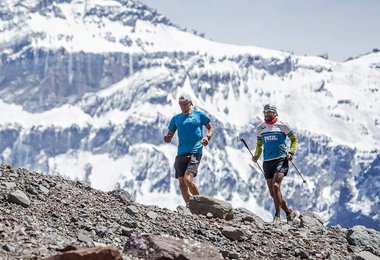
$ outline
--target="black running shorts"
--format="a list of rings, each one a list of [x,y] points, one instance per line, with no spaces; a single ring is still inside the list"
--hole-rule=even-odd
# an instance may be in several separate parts
[[[197,175],[198,167],[200,163],[202,156],[201,154],[197,154],[185,153],[187,154],[178,155],[176,156],[175,161],[174,167],[175,169],[175,176],[176,178],[184,176],[186,171],[191,171],[195,173],[194,177]]]
[[[281,158],[277,159],[268,161],[264,161],[263,165],[263,169],[265,174],[265,178],[267,179],[271,179],[274,177],[275,173],[281,172],[285,174],[283,175],[286,176],[289,168],[288,161],[286,158]]]

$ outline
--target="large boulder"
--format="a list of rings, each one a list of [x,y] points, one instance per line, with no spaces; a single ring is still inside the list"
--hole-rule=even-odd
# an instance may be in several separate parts
[[[25,208],[30,206],[31,202],[29,198],[25,193],[20,190],[17,190],[8,194],[8,201],[12,203],[14,203],[20,205]]]
[[[233,219],[234,215],[232,205],[224,201],[202,195],[191,196],[189,203],[189,208],[192,214],[202,215],[206,215],[209,213],[211,213],[213,217],[229,220]]]
[[[324,222],[322,218],[318,213],[310,211],[303,211],[305,212],[301,212],[300,217],[300,218],[304,216],[308,216],[312,218],[317,219],[323,226],[324,224]]]
[[[377,231],[372,229],[367,228],[363,226],[358,225],[348,230],[346,237],[349,244],[362,248],[378,256],[380,256],[380,232]]]
[[[131,237],[126,244],[124,248],[124,253],[131,257],[136,257],[144,259],[167,259],[196,260],[203,259],[207,260],[209,259],[222,260],[223,258],[216,248],[210,245],[196,241],[171,237],[166,235],[161,236],[145,234],[137,237]]]
[[[301,221],[300,226],[301,228],[305,228],[310,230],[316,233],[323,233],[325,230],[325,228],[321,219],[316,213],[310,212],[302,212],[299,217]]]
[[[57,254],[46,259],[47,260],[84,260],[82,259],[91,260],[121,260],[123,259],[119,251],[113,246],[109,246],[107,247],[100,247],[86,248],[75,250],[73,250]]]
[[[244,222],[245,221],[259,223],[264,223],[264,220],[259,217],[252,212],[245,208],[239,207],[240,208],[233,209],[234,219]]]

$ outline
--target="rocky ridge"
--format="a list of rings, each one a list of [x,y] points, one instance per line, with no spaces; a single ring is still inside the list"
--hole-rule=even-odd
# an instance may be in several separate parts
[[[348,229],[337,226],[328,228],[323,225],[323,221],[316,213],[302,212],[300,218],[290,223],[282,223],[276,226],[271,223],[266,223],[244,208],[232,209],[221,202],[222,207],[212,207],[233,212],[233,219],[230,214],[220,214],[215,211],[208,212],[204,205],[208,198],[204,195],[190,201],[189,208],[179,206],[176,211],[135,203],[126,191],[118,190],[106,193],[96,190],[81,182],[67,180],[59,176],[44,175],[21,168],[13,168],[7,165],[0,165],[0,259],[42,259],[67,251],[81,248],[114,246],[121,252],[123,259],[156,259],[162,256],[158,247],[165,248],[169,259],[176,259],[175,255],[167,253],[170,248],[179,248],[184,245],[191,246],[191,253],[198,256],[184,254],[181,259],[194,259],[200,255],[209,259],[292,259],[300,258],[307,259],[377,259],[380,255],[380,232],[360,226]],[[216,206],[217,200],[209,198],[211,204]],[[202,202],[202,207],[198,208],[197,200]],[[142,250],[141,244],[146,245]],[[219,214],[220,218],[213,217]]]

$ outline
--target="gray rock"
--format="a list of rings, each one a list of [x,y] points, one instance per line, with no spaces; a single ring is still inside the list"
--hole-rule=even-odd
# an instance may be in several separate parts
[[[117,189],[119,190],[114,190],[107,193],[109,194],[117,199],[121,202],[125,204],[129,204],[134,201],[132,195],[126,191],[122,189]]]
[[[7,188],[5,189],[11,189],[16,187],[16,183],[12,182],[2,182],[1,184]]]
[[[176,211],[177,209],[178,213],[185,215],[191,215],[191,213],[189,209],[189,208],[182,206],[177,206]]]
[[[93,241],[92,239],[87,236],[83,234],[79,234],[77,237],[78,241],[89,243],[92,243]]]
[[[231,252],[230,254],[229,252],[229,258],[232,259],[239,259],[240,254],[235,252]]]
[[[14,250],[13,247],[7,244],[6,244],[2,246],[2,249],[8,252],[10,252]]]
[[[159,216],[156,212],[152,211],[149,211],[146,215],[152,220],[156,220]]]
[[[106,228],[108,227],[100,226],[96,226],[94,230],[96,235],[100,237],[104,237],[106,234],[108,229]]]
[[[31,185],[29,185],[26,189],[27,192],[34,195],[38,195],[39,193],[37,189]]]
[[[242,240],[244,235],[243,231],[237,228],[233,227],[225,226],[227,227],[223,227],[222,234],[228,238],[235,241],[240,241]]]
[[[189,203],[189,208],[192,214],[197,214],[197,215],[201,214],[206,216],[208,214],[206,213],[211,213],[214,217],[223,219],[230,220],[233,218],[233,210],[232,205],[226,202],[206,196],[201,195],[191,196]]]
[[[322,232],[323,232],[325,228],[324,227],[322,223],[316,218],[305,215],[301,215],[300,218],[301,221],[300,226],[302,228],[306,228],[310,230],[316,231],[317,233]]]
[[[44,194],[46,195],[49,194],[49,189],[48,189],[42,185],[40,185],[38,186],[40,191]]]
[[[17,190],[13,192],[8,194],[8,201],[12,203],[14,203],[20,205],[24,207],[29,207],[31,203],[31,202],[28,197],[25,193],[19,190]]]
[[[371,252],[378,256],[380,256],[380,232],[377,231],[372,229],[367,228],[363,226],[358,225],[348,230],[347,235],[346,237],[349,244],[360,247],[361,248]]]
[[[264,223],[264,220],[263,220],[252,212],[245,208],[240,207],[233,210],[234,214],[234,219],[241,220],[239,221],[244,221],[260,223]]]
[[[304,216],[309,216],[309,217],[317,219],[323,226],[324,224],[324,222],[322,218],[318,213],[309,211],[304,211],[306,212],[301,212],[300,217],[300,218]]]
[[[134,216],[136,216],[139,212],[139,211],[136,206],[129,206],[126,208],[126,212],[131,215]]]
[[[133,229],[122,226],[120,227],[121,229],[121,234],[125,236],[129,236],[133,233]]]
[[[360,252],[355,254],[356,260],[380,260],[380,257],[379,257],[375,255],[370,252],[366,251],[362,251]]]

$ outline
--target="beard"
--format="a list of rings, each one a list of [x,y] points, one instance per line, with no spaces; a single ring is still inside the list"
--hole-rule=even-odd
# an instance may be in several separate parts
[[[271,122],[275,117],[270,115],[266,115],[264,118],[265,122]]]

